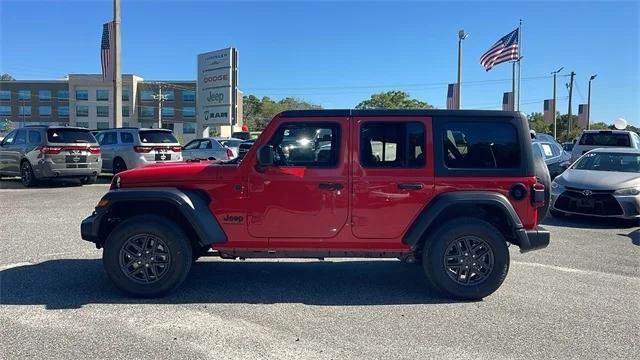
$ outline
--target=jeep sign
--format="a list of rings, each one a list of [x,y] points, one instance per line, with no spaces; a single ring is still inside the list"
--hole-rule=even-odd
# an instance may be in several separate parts
[[[237,122],[235,111],[236,103],[235,94],[237,90],[237,50],[233,48],[229,48],[198,55],[197,96],[197,119],[198,123],[205,127],[212,125],[231,125]]]

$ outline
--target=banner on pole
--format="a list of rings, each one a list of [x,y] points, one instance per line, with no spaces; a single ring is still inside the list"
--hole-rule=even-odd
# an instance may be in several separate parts
[[[552,99],[547,99],[549,100],[544,100],[544,108],[543,115],[544,123],[547,125],[553,124],[555,117],[555,101]]]
[[[448,84],[447,94],[446,105],[446,109],[450,110],[457,109],[458,109],[458,96],[459,98],[458,84],[456,83],[454,84]]]
[[[506,92],[503,94],[502,109],[504,111],[514,111],[514,105],[513,92]]]
[[[588,104],[579,104],[578,113],[578,126],[581,128],[585,129],[587,128],[588,116]]]

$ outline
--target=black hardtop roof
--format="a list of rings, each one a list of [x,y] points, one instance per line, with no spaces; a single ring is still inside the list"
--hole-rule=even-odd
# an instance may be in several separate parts
[[[325,110],[292,110],[284,111],[278,115],[282,118],[307,117],[349,117],[347,116],[358,117],[397,116],[418,116],[441,117],[504,117],[510,118],[523,116],[519,112],[511,111],[485,110],[454,110],[432,109],[373,109],[369,110],[351,109],[327,109]]]

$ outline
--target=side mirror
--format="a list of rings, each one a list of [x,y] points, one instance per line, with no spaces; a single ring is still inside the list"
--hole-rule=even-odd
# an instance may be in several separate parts
[[[274,151],[272,146],[270,145],[263,145],[258,149],[257,154],[257,162],[260,167],[272,166],[274,161]]]

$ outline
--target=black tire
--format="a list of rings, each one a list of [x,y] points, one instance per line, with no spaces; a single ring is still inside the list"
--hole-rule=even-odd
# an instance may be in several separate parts
[[[123,159],[122,159],[118,157],[114,159],[112,172],[114,176],[120,172],[127,170],[127,168],[126,164]]]
[[[81,183],[86,185],[95,184],[97,180],[97,176],[95,175],[91,176],[87,176],[80,178]]]
[[[37,180],[35,176],[32,168],[28,160],[23,160],[20,166],[21,180],[23,186],[28,187],[33,187],[37,185]]]
[[[481,299],[495,292],[503,282],[508,272],[510,257],[505,238],[494,226],[487,222],[476,218],[459,218],[442,224],[425,242],[423,254],[423,265],[427,278],[434,288],[446,296],[454,299],[465,300],[476,300]],[[461,253],[460,258],[465,265],[454,265],[459,269],[456,273],[448,267],[452,261],[458,263],[448,250],[459,245],[469,239],[472,239],[471,251]],[[465,270],[467,282],[465,285],[460,278]],[[488,251],[481,255],[470,256],[484,250]],[[474,249],[473,244],[478,245]],[[479,270],[474,270],[475,266]],[[481,248],[478,244],[482,244]]]
[[[128,219],[119,224],[111,233],[105,242],[103,254],[103,263],[108,276],[118,288],[128,294],[139,297],[157,297],[173,291],[184,281],[190,270],[192,262],[192,248],[189,240],[180,227],[168,219],[153,215],[139,215]],[[145,244],[140,252],[141,257],[131,257],[131,241],[143,236]],[[144,263],[150,260],[154,260],[154,255],[159,262],[163,261],[166,267],[158,271],[160,265],[143,268]],[[157,254],[158,245],[162,245],[162,252]],[[130,276],[126,273],[138,273]],[[159,275],[154,280],[154,273]],[[144,249],[150,250],[145,253]],[[127,266],[124,262],[132,265]],[[141,274],[144,279],[140,279]]]

